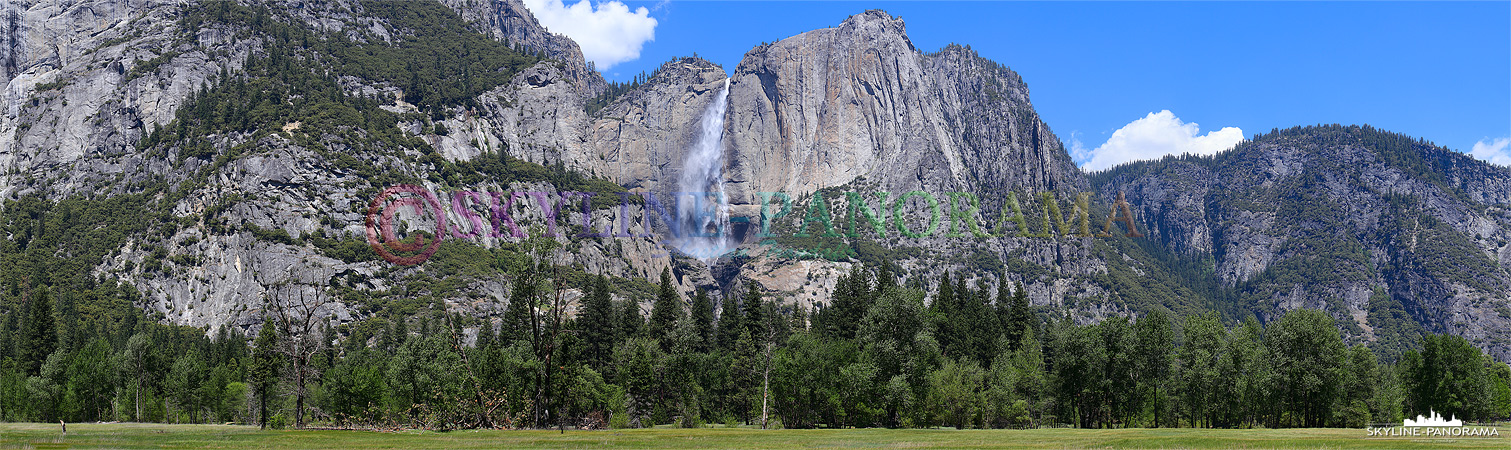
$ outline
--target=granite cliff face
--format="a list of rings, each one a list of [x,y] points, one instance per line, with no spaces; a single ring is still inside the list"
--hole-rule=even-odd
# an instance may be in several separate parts
[[[152,128],[167,123],[188,96],[222,70],[235,70],[257,44],[236,39],[231,30],[220,28],[181,30],[176,19],[180,6],[175,2],[101,0],[72,2],[8,2],[0,7],[0,36],[0,57],[5,88],[0,104],[0,164],[9,170],[0,175],[0,195],[12,196],[41,190],[58,195],[95,191],[119,173],[163,171],[134,151],[137,141]]]
[[[782,254],[744,230],[743,254],[708,263],[665,253],[663,228],[640,205],[592,207],[588,220],[595,229],[612,229],[629,214],[631,238],[556,239],[562,249],[548,256],[579,271],[618,276],[620,298],[649,302],[642,283],[670,267],[680,291],[727,289],[747,279],[759,282],[773,299],[805,306],[823,302],[836,279],[856,264],[889,261],[905,276],[932,281],[951,270],[986,286],[1022,281],[1034,302],[1088,321],[1158,309],[1192,312],[1218,307],[1234,319],[1251,313],[1266,319],[1297,306],[1328,309],[1354,339],[1400,339],[1423,329],[1463,334],[1506,358],[1511,225],[1511,179],[1506,170],[1423,144],[1390,144],[1361,131],[1306,131],[1265,138],[1213,159],[1176,159],[1126,166],[1087,178],[1031,107],[1027,85],[1016,73],[957,44],[929,54],[914,47],[900,19],[878,11],[752,49],[732,72],[699,58],[674,58],[637,85],[610,85],[587,66],[573,41],[543,29],[518,0],[443,0],[446,10],[425,10],[511,47],[545,55],[468,99],[431,107],[408,103],[401,82],[354,75],[321,64],[344,57],[340,49],[304,48],[236,20],[185,20],[197,11],[177,2],[98,0],[0,3],[0,72],[6,81],[0,111],[0,193],[6,200],[92,198],[152,193],[154,225],[127,237],[98,261],[89,276],[120,279],[143,293],[141,305],[175,324],[255,330],[267,303],[341,294],[320,311],[336,324],[360,320],[385,306],[425,296],[453,310],[489,319],[505,309],[512,277],[478,262],[518,258],[519,239],[491,236],[469,225],[488,205],[446,209],[447,221],[459,226],[434,261],[403,269],[352,252],[364,248],[367,205],[383,187],[398,183],[423,185],[449,205],[457,191],[555,191],[592,188],[589,177],[634,193],[673,193],[704,114],[728,80],[723,169],[735,217],[759,221],[759,192],[785,192],[797,200],[795,219],[816,196],[855,191],[973,193],[981,208],[964,216],[996,236],[837,238],[782,240],[779,244],[854,248],[858,254],[829,258]],[[246,74],[275,54],[332,73],[341,113],[317,116],[337,125],[280,121],[273,130],[183,125],[216,109],[178,114],[229,84],[258,81]],[[425,39],[356,1],[239,4],[242,14],[265,6],[268,20],[363,45]],[[1091,191],[1090,226],[1098,232],[1118,191],[1125,191],[1146,238],[1061,236],[1038,193],[1047,193],[1073,222],[1076,194]],[[1031,232],[1054,236],[1026,237],[999,221],[1007,192],[1017,192]],[[543,224],[550,212],[531,200],[510,209],[520,223]],[[1419,328],[1384,327],[1374,318],[1400,311]],[[195,134],[193,142],[148,140],[156,129]],[[557,215],[563,228],[580,217],[570,204]],[[423,228],[434,223],[400,213]]]
[[[700,115],[715,99],[727,76],[723,69],[705,60],[690,58],[679,58],[663,64],[642,87],[626,93],[594,115],[589,138],[592,153],[586,159],[603,163],[601,173],[632,190],[653,192],[660,195],[675,191]]]
[[[1297,307],[1329,310],[1352,338],[1367,341],[1407,338],[1423,331],[1461,335],[1505,359],[1511,334],[1510,296],[1511,222],[1507,201],[1511,171],[1416,139],[1363,127],[1319,126],[1273,132],[1212,158],[1171,158],[1122,166],[1094,176],[1102,192],[1126,191],[1150,230],[1150,238],[1174,254],[1208,262],[1212,275],[1230,290],[1232,309],[1267,319]],[[1421,326],[1381,328],[1392,310],[1406,311]]]
[[[806,212],[812,201],[805,198],[827,187],[858,191],[870,202],[882,191],[891,201],[910,191],[926,191],[945,203],[950,192],[976,194],[982,208],[968,216],[990,232],[1012,234],[995,226],[1008,191],[1015,191],[1026,200],[1041,192],[1071,195],[1088,190],[1087,180],[1030,105],[1028,87],[1016,73],[957,44],[933,53],[922,53],[909,39],[902,19],[874,10],[850,17],[837,27],[811,31],[748,51],[732,77],[726,133],[728,186],[735,215],[759,223],[761,192],[782,192],[797,200],[788,220]],[[969,236],[908,238],[889,228],[889,235],[875,238],[892,251],[861,257],[865,260],[888,259],[912,276],[934,279],[952,270],[993,286],[1002,281],[1005,266],[1032,267],[1054,276],[1006,272],[1006,281],[1024,282],[1035,305],[1064,306],[1081,298],[1105,298],[1109,286],[1094,279],[1108,272],[1092,240]],[[793,260],[758,251],[740,270],[741,277],[757,280],[779,295],[805,305],[824,301],[838,276],[847,273],[852,261]],[[1093,321],[1129,307],[1098,300],[1078,308],[1076,316]],[[843,214],[848,203],[831,193],[827,201],[835,214]],[[836,243],[835,248],[852,248],[862,244]],[[846,227],[846,218],[835,216],[837,226]],[[745,233],[747,243],[758,240],[753,233]],[[875,206],[889,210],[890,202]]]
[[[1015,73],[960,46],[953,45],[933,54],[922,53],[908,40],[902,19],[874,10],[851,17],[836,28],[816,30],[752,49],[733,74],[727,135],[730,187],[734,201],[755,199],[755,192],[786,192],[795,197],[864,178],[881,190],[903,193],[911,190],[984,192],[1009,188],[1037,191],[1086,189],[1087,184],[1055,137],[1031,108],[1027,87]]]

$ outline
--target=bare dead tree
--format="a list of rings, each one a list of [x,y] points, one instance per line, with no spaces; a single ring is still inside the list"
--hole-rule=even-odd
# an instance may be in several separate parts
[[[559,244],[553,239],[537,237],[527,240],[524,244],[534,259],[515,279],[516,289],[522,284],[528,285],[530,294],[526,300],[530,324],[530,340],[537,359],[542,363],[538,372],[539,381],[532,403],[532,421],[534,426],[540,426],[548,422],[555,400],[560,396],[552,390],[558,374],[556,358],[565,328],[566,300],[565,293],[568,287],[560,272],[562,268],[553,262],[553,258],[559,250]],[[562,421],[563,411],[557,408],[558,429],[565,430]],[[551,292],[542,294],[545,286]],[[532,236],[539,236],[539,233],[532,232]]]
[[[551,268],[552,272],[552,291],[543,303],[538,296],[530,302],[533,340],[537,356],[542,362],[540,370],[541,381],[538,385],[534,403],[535,409],[534,419],[536,426],[545,423],[555,397],[550,389],[556,380],[556,365],[555,358],[564,328],[566,301],[564,293],[567,287],[559,272],[560,268],[553,264]],[[562,412],[558,411],[558,428],[565,428],[560,421]]]
[[[276,295],[268,301],[278,315],[282,334],[278,351],[284,355],[293,367],[286,374],[292,384],[291,388],[295,397],[295,426],[302,429],[305,425],[305,402],[309,394],[308,383],[320,375],[310,363],[311,359],[324,349],[323,334],[318,327],[324,318],[319,312],[333,301],[325,291],[317,288],[312,294],[308,294],[296,285],[280,285],[283,295]]]

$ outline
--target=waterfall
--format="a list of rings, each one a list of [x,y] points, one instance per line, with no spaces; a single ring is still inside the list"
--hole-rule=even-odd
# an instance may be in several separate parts
[[[676,195],[677,200],[678,224],[671,230],[675,236],[674,245],[682,252],[707,262],[729,251],[730,243],[728,235],[728,201],[725,194],[722,172],[723,158],[722,139],[730,80],[726,77],[723,87],[714,101],[703,113],[700,119],[700,130],[692,148],[687,154]]]

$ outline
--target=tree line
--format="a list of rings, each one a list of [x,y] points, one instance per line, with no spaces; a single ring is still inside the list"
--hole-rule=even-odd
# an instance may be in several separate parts
[[[0,419],[11,421],[81,421],[242,422],[278,426],[419,427],[433,429],[492,427],[642,427],[668,423],[692,427],[716,423],[772,427],[939,427],[971,428],[1082,427],[1358,427],[1433,412],[1473,421],[1502,420],[1511,412],[1511,370],[1458,336],[1427,335],[1398,361],[1381,363],[1366,345],[1346,345],[1331,317],[1319,310],[1293,310],[1271,323],[1224,324],[1215,313],[1176,318],[1159,311],[1086,323],[1031,305],[1023,286],[973,286],[962,277],[898,280],[884,267],[874,271],[856,269],[840,280],[826,304],[812,311],[775,301],[753,282],[718,300],[700,290],[687,300],[676,292],[670,271],[662,273],[648,311],[634,298],[615,299],[608,278],[591,276],[586,286],[571,286],[547,257],[514,268],[505,312],[489,320],[446,313],[439,304],[409,317],[378,318],[332,328],[320,312],[327,299],[274,288],[254,340],[223,326],[210,337],[204,330],[82,314],[44,288],[21,290],[17,309],[0,326]],[[551,243],[539,239],[529,249],[535,257],[549,254]]]

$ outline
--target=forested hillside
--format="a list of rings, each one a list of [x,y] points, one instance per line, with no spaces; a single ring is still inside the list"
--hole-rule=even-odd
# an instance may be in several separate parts
[[[1339,323],[1350,342],[1369,343],[1381,356],[1393,361],[1427,332],[1459,335],[1503,358],[1511,338],[1511,315],[1507,295],[1511,282],[1511,172],[1425,141],[1364,126],[1327,125],[1276,130],[1212,157],[1175,157],[1124,165],[1093,175],[1093,181],[1103,193],[1125,191],[1149,230],[1148,242],[1170,260],[1188,267],[1183,278],[1210,280],[1217,288],[1210,291],[1228,321],[1254,316],[1266,322],[1296,307],[1326,310]]]

